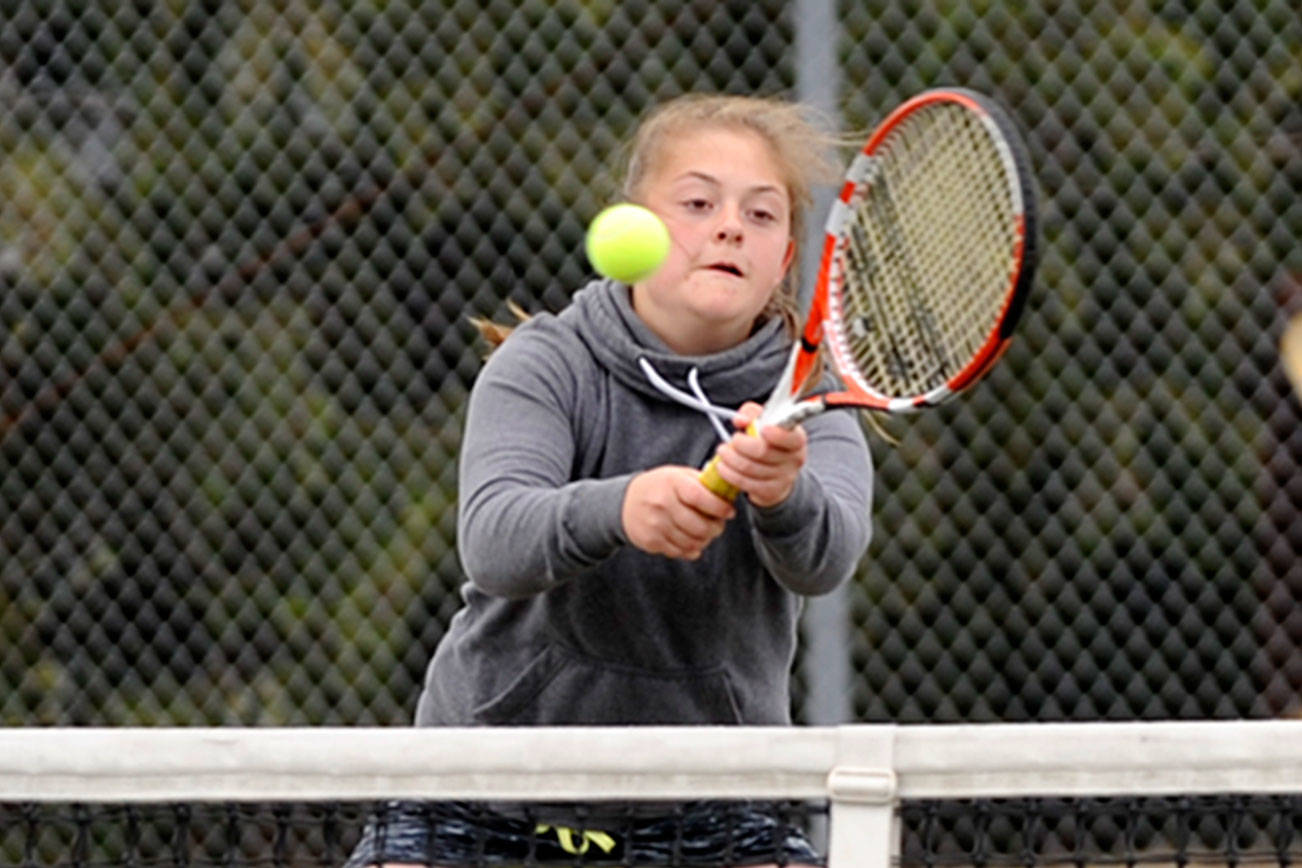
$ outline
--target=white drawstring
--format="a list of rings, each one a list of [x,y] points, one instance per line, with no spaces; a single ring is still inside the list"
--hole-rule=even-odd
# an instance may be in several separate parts
[[[703,390],[699,384],[698,369],[694,366],[688,373],[688,383],[694,395],[704,404],[708,406],[709,402]],[[706,415],[722,442],[727,442],[730,438],[730,434],[720,420],[714,415]]]
[[[648,380],[658,391],[677,402],[705,414],[712,424],[721,440],[727,442],[731,436],[719,419],[734,420],[737,415],[736,411],[715,405],[709,402],[699,384],[698,371],[694,366],[688,373],[688,383],[695,394],[690,394],[668,383],[645,358],[639,358],[638,362]]]

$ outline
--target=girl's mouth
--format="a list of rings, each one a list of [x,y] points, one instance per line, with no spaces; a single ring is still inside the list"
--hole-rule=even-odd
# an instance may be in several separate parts
[[[744,276],[740,268],[729,262],[719,262],[710,264],[705,267],[709,270],[720,271],[738,277]]]

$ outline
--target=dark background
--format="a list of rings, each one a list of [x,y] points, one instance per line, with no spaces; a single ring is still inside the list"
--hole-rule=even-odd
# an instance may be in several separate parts
[[[793,48],[802,13],[796,3],[445,0],[115,3],[17,0],[0,8],[0,724],[407,724],[424,667],[459,599],[454,533],[455,463],[464,399],[481,362],[469,316],[504,317],[507,299],[529,310],[559,309],[589,272],[581,246],[584,224],[612,198],[620,144],[652,103],[692,89],[794,96],[800,73]],[[899,445],[876,438],[875,540],[849,598],[855,719],[912,721],[1271,717],[1298,711],[1302,636],[1302,409],[1279,368],[1276,345],[1288,312],[1302,310],[1302,17],[1291,0],[1173,3],[840,3],[841,124],[864,130],[906,95],[939,83],[979,88],[1004,102],[1025,132],[1041,190],[1043,260],[1019,338],[999,368],[968,397],[933,413],[884,423]]]

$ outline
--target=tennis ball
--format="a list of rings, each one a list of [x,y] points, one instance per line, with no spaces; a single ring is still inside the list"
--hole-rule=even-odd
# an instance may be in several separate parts
[[[670,238],[666,227],[660,218],[647,208],[629,203],[621,203],[607,208],[598,214],[589,226],[585,245],[588,259],[599,273],[609,278],[631,284],[648,277],[657,270],[667,257],[670,247]]]

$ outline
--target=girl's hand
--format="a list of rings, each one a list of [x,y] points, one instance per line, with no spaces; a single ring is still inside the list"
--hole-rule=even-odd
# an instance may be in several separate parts
[[[709,543],[723,532],[726,522],[736,515],[732,504],[709,491],[699,480],[699,471],[691,467],[663,466],[639,474],[631,480],[626,490],[621,512],[621,518],[626,536],[634,546],[649,553],[690,560],[697,559]]]
[[[765,426],[755,437],[743,432],[760,414],[763,408],[758,403],[748,402],[739,409],[735,424],[742,431],[718,449],[719,463],[717,469],[720,477],[747,494],[751,503],[760,507],[777,506],[790,495],[807,457],[807,435],[802,427],[787,429],[777,426]]]

